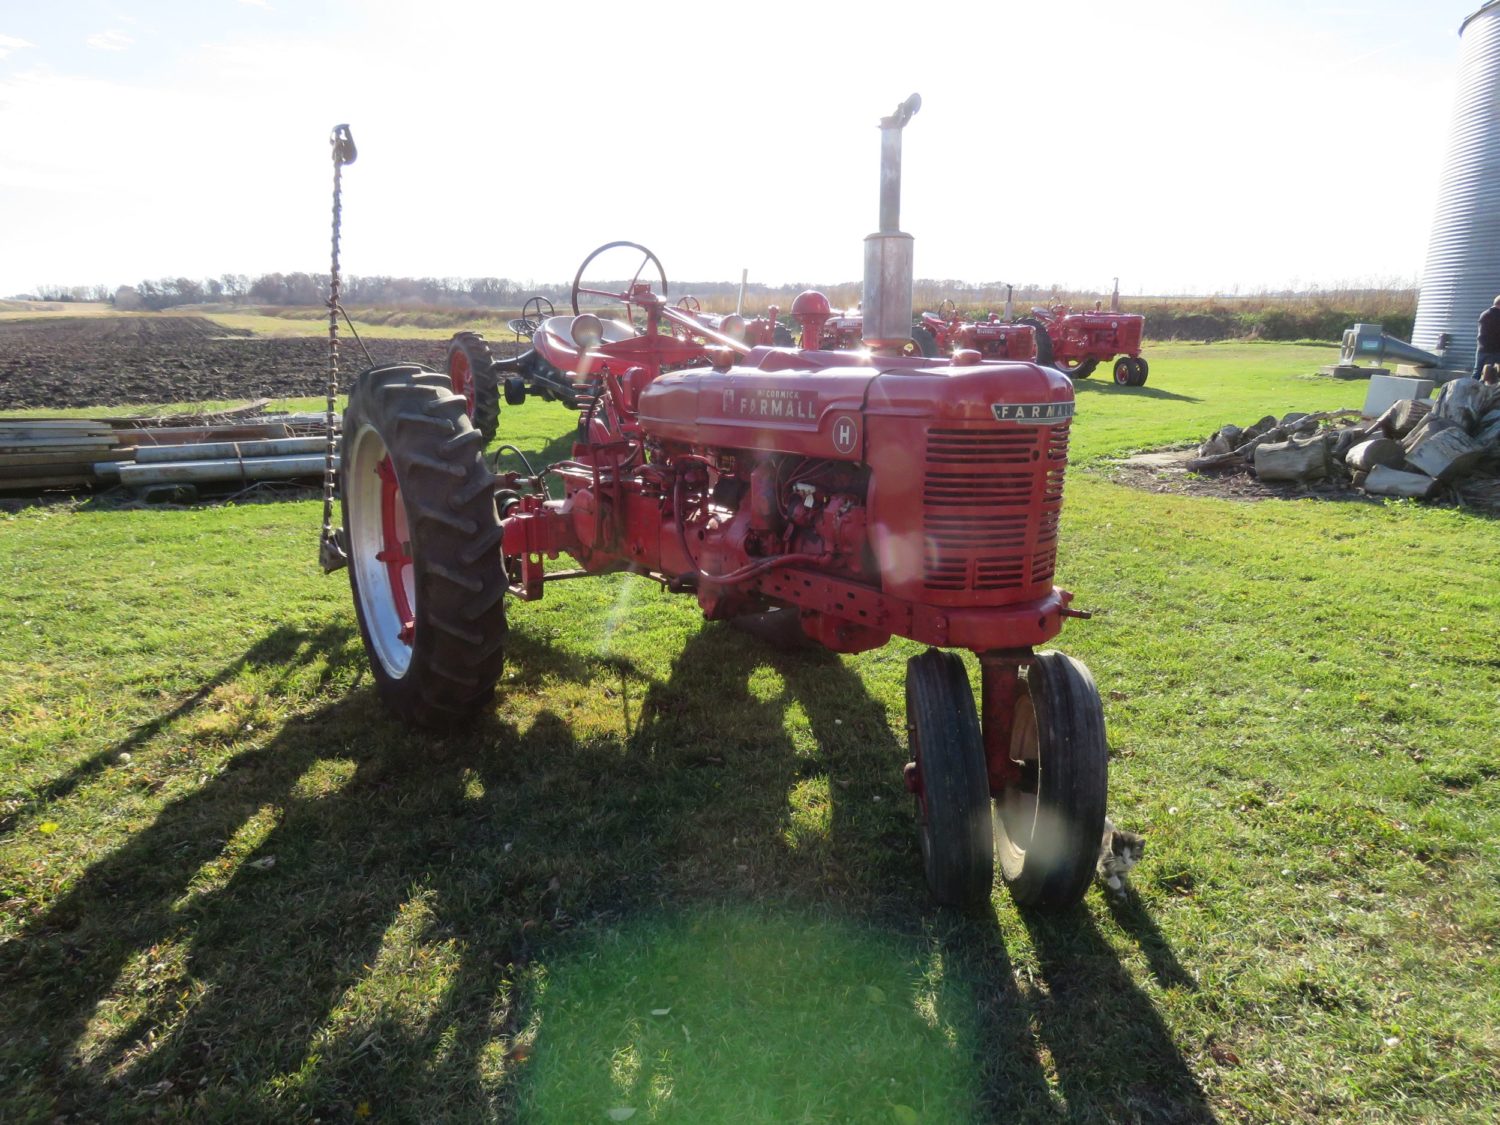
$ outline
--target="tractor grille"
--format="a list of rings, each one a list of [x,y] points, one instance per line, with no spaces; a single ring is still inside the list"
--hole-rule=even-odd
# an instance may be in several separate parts
[[[1070,423],[1064,422],[1048,427],[941,429],[929,431],[923,487],[924,585],[929,589],[948,592],[1003,591],[1052,580]]]

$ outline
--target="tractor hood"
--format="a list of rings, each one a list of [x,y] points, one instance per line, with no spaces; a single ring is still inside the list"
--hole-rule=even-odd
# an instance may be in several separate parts
[[[962,424],[1034,425],[1063,420],[1072,414],[1073,392],[1070,380],[1055,372],[1024,361],[955,366],[944,360],[894,359],[847,352],[803,352],[757,348],[740,365],[722,369],[695,369],[663,375],[642,391],[638,403],[638,421],[650,436],[702,448],[743,448],[857,462],[869,459],[865,448],[867,419],[879,416]]]

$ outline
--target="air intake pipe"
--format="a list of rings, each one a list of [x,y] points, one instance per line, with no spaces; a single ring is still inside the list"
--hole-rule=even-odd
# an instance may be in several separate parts
[[[873,350],[894,354],[912,338],[913,238],[899,230],[902,130],[921,105],[920,95],[913,94],[896,108],[894,114],[881,120],[882,138],[880,180],[880,230],[865,239],[865,262],[863,292],[863,342]]]

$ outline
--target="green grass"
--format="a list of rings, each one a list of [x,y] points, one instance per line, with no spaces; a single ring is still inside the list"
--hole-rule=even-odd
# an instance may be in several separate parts
[[[1111,812],[1149,841],[1124,903],[1094,892],[1060,919],[1021,914],[997,886],[991,912],[963,918],[929,905],[902,777],[904,642],[854,658],[772,651],[635,577],[560,584],[543,602],[512,607],[506,679],[494,710],[474,731],[442,741],[411,734],[381,715],[354,629],[345,578],[316,572],[316,502],[165,511],[48,506],[0,517],[0,995],[0,1120],[610,1120],[608,1110],[636,1109],[632,1121],[1311,1121],[1491,1121],[1500,1105],[1500,769],[1496,760],[1495,522],[1414,504],[1236,503],[1128,491],[1087,468],[1113,452],[1185,442],[1264,414],[1360,405],[1364,387],[1309,377],[1328,350],[1271,345],[1155,347],[1146,388],[1082,384],[1058,575],[1094,619],[1070,624],[1059,645],[1091,666],[1104,694],[1112,750]],[[502,416],[502,435],[530,452],[557,451],[572,415],[533,401]]]

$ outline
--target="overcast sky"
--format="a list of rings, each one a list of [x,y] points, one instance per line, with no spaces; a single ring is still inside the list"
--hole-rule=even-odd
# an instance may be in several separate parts
[[[1422,268],[1454,95],[1460,24],[1480,0],[1357,0],[1336,4],[1288,0],[1090,0],[881,5],[873,3],[467,3],[460,0],[0,0],[0,293],[161,277],[328,269],[329,127],[351,122],[361,157],[345,174],[344,270],[352,273],[566,280],[595,244],[627,238],[654,248],[672,279],[844,280],[862,275],[862,238],[877,227],[879,119],[915,90],[925,103],[906,131],[902,228],[914,236],[917,276],[1107,289],[1115,275],[1126,293],[1205,292],[1416,280]]]

